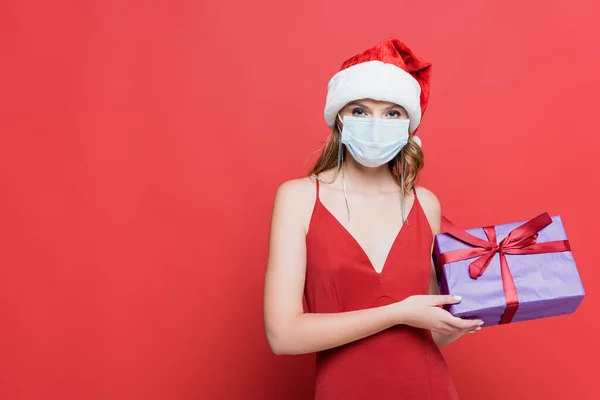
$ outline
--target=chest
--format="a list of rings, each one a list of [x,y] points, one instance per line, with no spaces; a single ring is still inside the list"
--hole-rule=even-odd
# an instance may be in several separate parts
[[[368,260],[372,269],[377,273],[381,273],[385,267],[386,262],[395,242],[399,240],[400,234],[404,227],[402,219],[402,208],[400,196],[392,194],[372,197],[348,196],[348,209],[343,198],[328,197],[320,201],[326,213],[335,220],[331,222],[338,225],[344,230],[350,241],[362,251]],[[415,204],[415,196],[406,196],[405,201],[405,218],[410,215]]]

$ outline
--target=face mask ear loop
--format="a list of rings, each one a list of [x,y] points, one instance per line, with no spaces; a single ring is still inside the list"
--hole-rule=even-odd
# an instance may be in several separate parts
[[[338,125],[338,132],[339,136],[338,143],[339,143],[338,148],[338,154],[336,168],[334,175],[331,181],[327,182],[322,180],[315,174],[313,174],[313,177],[321,182],[325,184],[332,184],[336,179],[339,174],[339,172],[343,162],[343,145],[341,139],[341,131]]]
[[[348,202],[346,189],[345,176],[344,172],[345,170],[344,166],[342,166],[342,179],[344,198],[347,211],[348,222],[350,222],[350,211]]]
[[[402,224],[406,223],[405,216],[405,191],[404,182],[405,184],[404,177],[404,165],[402,152],[400,152],[400,154],[398,158],[396,163],[397,171],[400,173],[401,177],[400,182],[401,180],[401,208],[402,220]]]
[[[348,222],[350,222],[350,212],[349,205],[347,197],[346,185],[345,176],[345,170],[344,165],[341,166],[342,178],[342,183],[343,187],[344,199],[347,211]],[[340,156],[341,158],[342,150],[342,143],[341,136],[342,128],[341,130],[338,124],[337,126],[340,133]],[[339,119],[342,123],[342,119],[338,112],[337,116]]]

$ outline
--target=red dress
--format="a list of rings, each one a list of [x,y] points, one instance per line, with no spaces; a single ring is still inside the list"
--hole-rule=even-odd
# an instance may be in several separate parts
[[[381,273],[376,272],[368,256],[349,232],[324,206],[319,199],[319,184],[317,180],[316,189],[316,199],[306,239],[307,251],[307,264],[305,294],[309,313],[336,313],[380,306],[403,300],[408,296],[428,293],[431,269],[431,245],[433,237],[429,223],[414,191],[415,201],[407,217],[407,222],[402,228],[395,239]],[[420,329],[405,325],[397,325],[371,336],[340,346],[316,353],[316,400],[409,400],[440,400],[459,399],[446,363],[429,330]]]

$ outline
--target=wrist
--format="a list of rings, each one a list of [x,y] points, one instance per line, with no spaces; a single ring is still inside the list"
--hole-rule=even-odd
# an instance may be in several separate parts
[[[400,301],[389,305],[390,309],[390,315],[393,325],[408,324],[409,320],[406,305],[403,301]]]

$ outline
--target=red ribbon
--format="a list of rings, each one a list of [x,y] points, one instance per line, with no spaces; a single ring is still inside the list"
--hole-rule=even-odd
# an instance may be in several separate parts
[[[501,275],[506,302],[506,308],[501,318],[500,325],[511,322],[519,306],[518,294],[506,258],[505,254],[536,254],[567,251],[571,250],[568,240],[561,240],[542,243],[536,243],[539,231],[550,224],[552,220],[548,213],[543,213],[513,230],[498,244],[496,237],[496,231],[494,225],[483,228],[488,241],[478,238],[458,228],[447,219],[442,216],[442,233],[446,233],[463,242],[472,246],[472,248],[450,251],[441,254],[437,261],[436,266],[439,275],[444,264],[479,257],[469,265],[469,273],[472,279],[476,279],[484,273],[496,253],[500,254]]]

